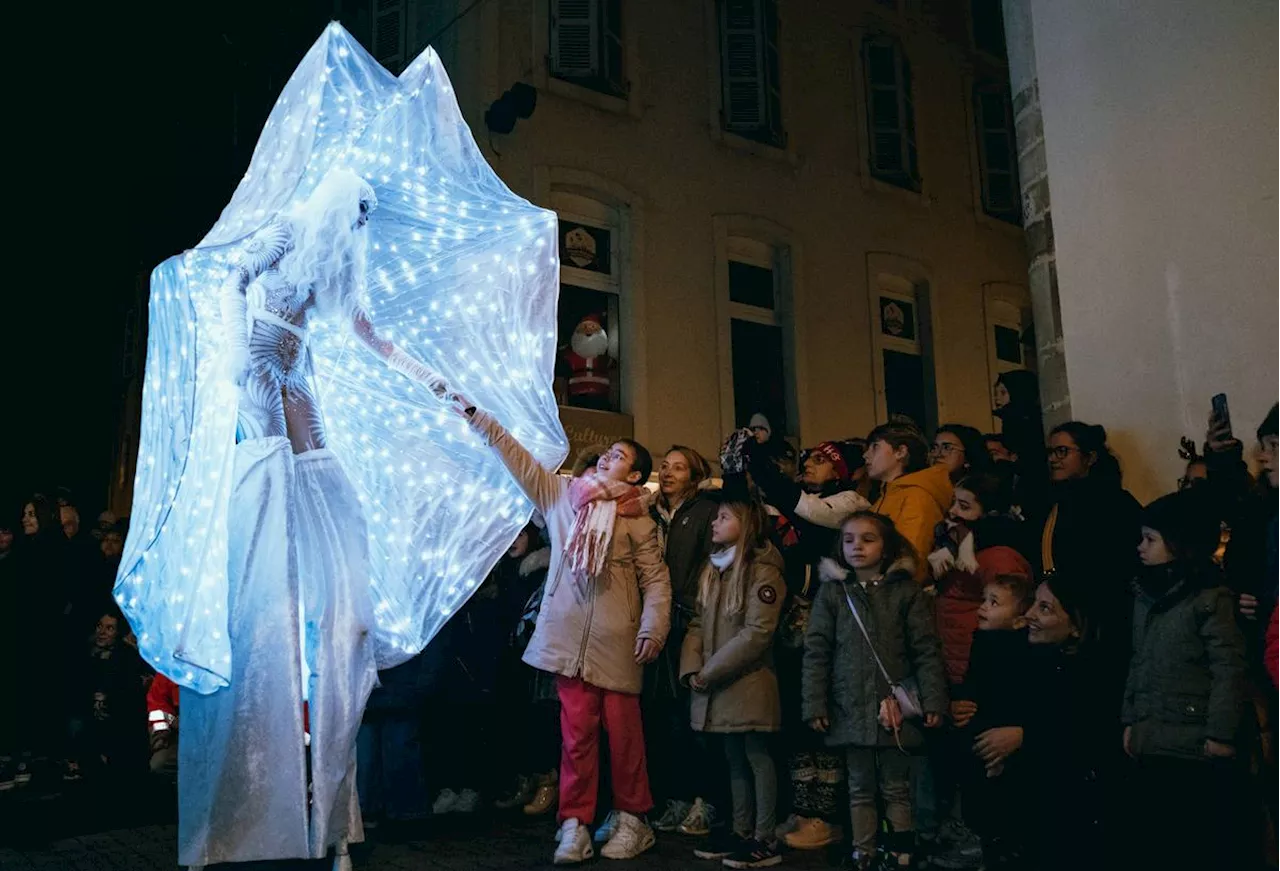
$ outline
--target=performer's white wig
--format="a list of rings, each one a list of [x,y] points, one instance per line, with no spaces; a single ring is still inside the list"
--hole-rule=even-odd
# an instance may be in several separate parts
[[[368,242],[365,223],[377,205],[377,198],[371,186],[353,171],[343,168],[329,170],[308,198],[288,214],[293,231],[293,251],[279,264],[284,277],[301,292],[314,292],[318,312],[321,316],[337,312],[348,314],[357,302],[357,290],[363,277],[367,258]]]

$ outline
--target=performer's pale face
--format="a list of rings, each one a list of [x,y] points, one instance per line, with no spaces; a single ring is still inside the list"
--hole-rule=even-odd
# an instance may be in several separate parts
[[[370,216],[373,210],[368,201],[362,199],[359,204],[359,216],[355,224],[355,229],[359,229],[367,225]]]

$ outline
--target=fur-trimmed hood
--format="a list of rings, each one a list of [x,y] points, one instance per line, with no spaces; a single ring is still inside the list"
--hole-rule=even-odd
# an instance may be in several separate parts
[[[544,571],[549,569],[551,554],[551,547],[544,547],[528,553],[521,560],[518,567],[518,573],[521,578],[526,578],[536,571]]]
[[[914,582],[916,567],[916,562],[911,556],[903,556],[891,564],[882,577],[880,583],[887,583],[908,580]],[[833,558],[825,557],[819,561],[818,572],[821,581],[835,581],[844,582],[853,574],[852,570],[844,567]]]

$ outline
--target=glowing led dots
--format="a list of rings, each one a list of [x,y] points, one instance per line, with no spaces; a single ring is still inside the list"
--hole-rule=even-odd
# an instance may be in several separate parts
[[[514,196],[485,163],[463,121],[443,67],[429,48],[395,80],[339,25],[332,23],[309,51],[277,100],[248,168],[220,219],[199,246],[158,266],[152,277],[147,363],[134,518],[115,593],[136,629],[143,654],[169,677],[199,692],[212,692],[229,681],[233,656],[227,623],[229,504],[235,469],[238,392],[226,377],[225,338],[217,291],[239,246],[271,218],[304,200],[332,166],[349,167],[374,185],[380,203],[367,228],[371,244],[357,295],[378,334],[424,362],[515,431],[542,464],[558,465],[567,448],[550,388],[555,352],[555,310],[558,287],[554,215]],[[380,667],[395,665],[421,649],[486,574],[530,515],[530,506],[488,447],[420,385],[385,367],[340,317],[309,322],[309,350],[328,443],[355,489],[367,526],[370,593]]]

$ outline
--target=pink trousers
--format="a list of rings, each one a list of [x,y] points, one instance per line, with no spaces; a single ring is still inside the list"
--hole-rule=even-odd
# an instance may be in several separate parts
[[[557,687],[561,708],[562,754],[560,772],[559,822],[572,818],[589,825],[595,818],[599,779],[599,748],[601,725],[608,732],[614,809],[640,815],[647,813],[653,806],[648,777],[639,696],[602,689],[577,678],[557,676]]]

